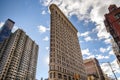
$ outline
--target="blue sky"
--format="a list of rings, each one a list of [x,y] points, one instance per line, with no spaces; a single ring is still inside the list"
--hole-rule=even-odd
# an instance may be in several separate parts
[[[108,62],[108,60],[112,64],[114,69],[117,76],[118,77],[120,77],[120,69],[117,64],[116,61],[116,60],[111,47],[111,41],[110,43],[111,36],[107,33],[103,22],[105,13],[108,13],[108,8],[110,4],[115,4],[118,6],[120,6],[120,1],[118,0],[86,0],[88,1],[80,0],[0,0],[0,26],[2,26],[6,19],[7,20],[9,18],[16,22],[13,30],[13,32],[18,28],[19,28],[23,29],[26,33],[28,35],[39,45],[39,52],[37,68],[36,78],[40,80],[41,77],[46,78],[48,77],[48,72],[49,52],[49,48],[50,20],[50,16],[49,5],[52,3],[54,3],[59,6],[59,7],[68,18],[71,21],[78,31],[78,36],[82,53],[84,59],[96,57],[99,61],[102,68],[104,72],[110,76],[114,77],[107,63],[101,63],[104,62]]]

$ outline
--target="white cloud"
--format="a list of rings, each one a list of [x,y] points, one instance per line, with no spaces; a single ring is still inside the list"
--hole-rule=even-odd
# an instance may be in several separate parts
[[[104,53],[110,51],[111,50],[111,46],[109,46],[106,48],[101,47],[99,50],[100,50],[100,52]]]
[[[78,31],[77,36],[80,37],[80,32],[79,33]]]
[[[108,76],[112,76],[111,75],[113,76],[113,74],[109,64],[106,62],[104,63],[103,64],[102,62],[101,67],[104,73],[108,74]],[[116,73],[120,74],[120,69],[116,59],[114,60],[112,60],[114,61],[110,63],[115,73],[116,75]]]
[[[85,41],[80,40],[79,43],[80,44],[84,42]]]
[[[85,37],[86,37],[91,33],[88,31],[85,32],[80,34],[80,36]]]
[[[49,55],[46,55],[44,59],[45,64],[49,65]]]
[[[109,56],[97,55],[96,54],[96,58],[99,59],[108,59],[109,57]]]
[[[52,0],[44,0],[39,2],[42,2],[44,6],[48,6]]]
[[[45,47],[47,51],[48,49],[49,51],[49,47]]]
[[[106,50],[108,51],[111,50],[111,46],[112,45],[108,46]]]
[[[86,55],[89,56],[90,54],[90,52],[88,48],[83,50],[82,51],[82,55]]]
[[[110,67],[108,63],[106,62],[104,63],[102,63],[101,66],[102,69],[105,74],[108,74],[108,76],[112,75],[112,72]]]
[[[106,49],[101,47],[100,50],[100,52],[104,53],[105,51],[106,53]]]
[[[85,59],[95,58],[95,55],[89,55],[91,56],[87,56]]]
[[[82,51],[82,55],[84,59],[95,58],[95,55],[91,54],[91,53],[88,48],[86,49],[80,50]]]
[[[86,42],[94,40],[89,36],[90,33],[91,32],[87,31],[83,33],[78,32],[77,35],[79,37],[84,37],[84,39]]]
[[[46,11],[44,9],[41,14],[44,15],[46,14]]]
[[[102,26],[96,26],[96,30],[97,28],[98,27],[100,29],[96,31],[98,31],[97,35],[99,38],[100,39],[108,39],[110,36],[110,34],[106,32],[105,28],[103,29],[100,27]]]
[[[110,36],[110,34],[106,32],[106,30],[103,22],[104,18],[104,16],[107,12],[108,14],[108,8],[110,4],[117,4],[115,5],[119,6],[120,2],[119,0],[86,0],[88,1],[80,0],[74,0],[76,1],[72,0],[45,0],[42,2],[44,6],[48,6],[53,3],[59,6],[62,11],[63,11],[66,16],[71,17],[72,15],[76,15],[79,20],[85,20],[85,22],[88,21],[86,22],[90,21],[88,22],[94,22],[96,25],[95,31],[97,32],[97,35],[99,39],[108,39]]]
[[[114,55],[114,53],[112,49],[109,53],[110,55]]]
[[[120,77],[118,77],[118,80],[120,80]]]
[[[4,22],[0,22],[0,29],[4,24]]]
[[[89,36],[84,38],[86,42],[87,41],[92,41],[93,39]]]
[[[12,30],[12,32],[15,32],[18,28],[18,26],[14,26]]]
[[[48,41],[49,39],[47,36],[43,38],[43,41]]]
[[[84,39],[86,42],[94,40],[88,35],[92,32],[87,31],[83,33],[78,32],[78,34],[77,32],[78,37],[84,37]]]
[[[88,37],[90,33],[91,32],[87,31],[82,33],[78,32],[77,35],[79,37]]]
[[[107,44],[113,44],[111,42],[111,38],[107,38],[109,39],[106,39],[103,41]]]
[[[39,27],[38,25],[39,32],[43,33],[50,30],[50,29],[42,25],[40,25]]]

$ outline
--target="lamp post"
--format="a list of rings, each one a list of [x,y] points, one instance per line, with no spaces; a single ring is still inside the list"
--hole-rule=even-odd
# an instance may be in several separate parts
[[[113,74],[116,80],[118,80],[116,75],[115,74],[113,69],[110,63],[111,62],[100,62],[103,63],[108,63],[109,66],[112,71]]]
[[[111,62],[107,62],[109,65],[114,75],[116,80],[118,80],[116,75],[115,74],[113,69],[110,63]]]

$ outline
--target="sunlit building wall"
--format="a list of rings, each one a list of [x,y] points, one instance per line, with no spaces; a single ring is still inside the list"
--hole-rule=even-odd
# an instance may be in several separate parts
[[[51,17],[51,22],[50,39],[50,55],[49,72],[49,80],[81,80],[79,79],[84,80],[88,79],[87,78],[83,62],[82,54],[81,51],[78,39],[77,34],[78,31],[76,29],[72,24],[61,11],[55,4],[51,4],[53,5],[50,5]]]
[[[84,61],[85,67],[86,73],[87,71],[88,79],[91,80],[105,80],[104,75],[98,61],[96,58],[91,58],[89,59],[85,59]]]
[[[9,38],[5,41],[5,44],[1,46],[2,51],[0,52],[1,56],[0,61],[0,80],[35,80],[36,70],[37,59],[38,53],[38,45],[28,36],[26,34],[23,30],[19,29],[18,30],[11,34]]]

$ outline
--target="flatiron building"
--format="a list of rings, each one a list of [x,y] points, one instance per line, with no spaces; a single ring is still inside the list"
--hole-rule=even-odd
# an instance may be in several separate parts
[[[50,37],[50,55],[49,72],[49,80],[86,80],[87,78],[83,62],[83,60],[78,39],[77,34],[78,31],[77,30],[72,24],[66,17],[58,7],[54,4],[50,5],[51,18],[51,22]]]

